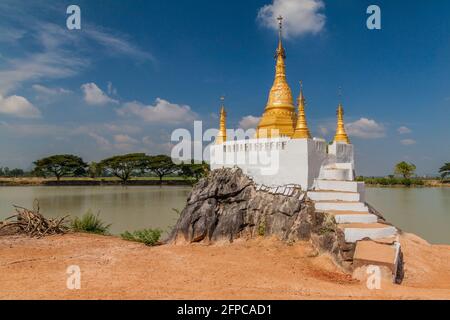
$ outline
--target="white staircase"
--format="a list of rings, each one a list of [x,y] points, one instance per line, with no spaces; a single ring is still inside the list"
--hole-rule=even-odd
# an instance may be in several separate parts
[[[364,183],[362,182],[339,180],[315,179],[315,189],[308,192],[307,196],[314,202],[316,211],[323,212],[333,215],[338,226],[343,231],[346,243],[356,243],[355,253],[353,259],[354,266],[358,267],[371,264],[375,265],[386,266],[391,270],[395,279],[397,270],[398,256],[400,249],[400,245],[397,240],[397,229],[393,226],[386,223],[375,215],[369,212],[369,208],[364,201]]]

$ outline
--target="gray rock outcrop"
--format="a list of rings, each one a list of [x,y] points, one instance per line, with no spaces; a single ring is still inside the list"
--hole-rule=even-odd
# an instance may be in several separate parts
[[[223,240],[232,241],[238,238],[250,238],[260,235],[266,236],[274,235],[283,240],[309,239],[314,222],[312,221],[314,208],[311,202],[307,201],[304,192],[297,188],[288,196],[280,194],[275,194],[265,191],[257,191],[255,185],[251,179],[245,175],[238,168],[213,170],[209,176],[201,180],[195,185],[188,198],[187,205],[181,213],[179,220],[170,235],[168,241],[174,243],[181,242],[219,241]]]
[[[182,212],[179,219],[166,242],[171,243],[180,243],[230,241],[240,238],[248,239],[258,236],[275,236],[284,241],[311,240],[318,250],[331,252],[339,263],[349,259],[352,255],[354,247],[345,243],[342,231],[337,227],[333,217],[319,212],[315,212],[313,203],[308,200],[304,192],[298,188],[293,188],[288,192],[281,191],[282,195],[268,188],[257,188],[253,181],[238,168],[226,168],[212,171],[208,177],[202,179],[195,185],[188,198],[186,206]]]

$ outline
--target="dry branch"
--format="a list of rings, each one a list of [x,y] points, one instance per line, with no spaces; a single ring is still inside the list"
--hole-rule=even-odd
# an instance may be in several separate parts
[[[0,233],[13,234],[25,234],[31,237],[37,237],[39,238],[47,235],[62,234],[67,232],[68,228],[65,220],[68,216],[60,218],[54,218],[46,219],[40,212],[39,202],[35,201],[33,210],[14,205],[13,206],[16,212],[16,214],[6,219],[2,222],[0,222]]]

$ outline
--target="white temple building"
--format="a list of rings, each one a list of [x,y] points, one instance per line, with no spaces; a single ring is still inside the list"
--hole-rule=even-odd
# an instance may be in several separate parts
[[[400,245],[396,228],[378,217],[365,201],[364,183],[355,181],[354,147],[350,142],[345,130],[342,103],[338,104],[336,132],[333,141],[329,144],[323,139],[312,137],[308,128],[305,112],[306,103],[301,85],[296,109],[293,100],[291,90],[286,80],[285,51],[282,42],[280,17],[280,27],[278,47],[276,51],[276,66],[275,77],[264,113],[253,135],[249,137],[227,139],[226,118],[225,108],[222,104],[220,115],[220,129],[214,145],[210,146],[210,165],[212,170],[227,167],[238,167],[255,182],[258,190],[289,196],[292,189],[299,188],[307,192],[307,197],[314,202],[315,210],[331,215],[345,235],[345,242],[356,244],[353,260],[353,266],[376,265],[386,267],[392,275],[392,280],[396,278],[399,262]]]
[[[220,129],[215,144],[210,147],[210,159],[211,169],[238,166],[258,184],[269,186],[298,185],[304,190],[310,190],[316,186],[318,179],[349,181],[353,181],[355,177],[354,156],[353,146],[350,142],[345,130],[343,118],[343,106],[339,104],[337,112],[337,130],[333,141],[330,145],[323,139],[311,137],[307,124],[305,113],[305,100],[302,87],[297,102],[297,113],[293,100],[291,90],[286,80],[285,51],[282,43],[280,18],[280,30],[278,46],[276,53],[276,66],[275,77],[264,113],[257,128],[255,136],[240,140],[227,140],[226,117],[225,108],[222,104],[220,115]]]

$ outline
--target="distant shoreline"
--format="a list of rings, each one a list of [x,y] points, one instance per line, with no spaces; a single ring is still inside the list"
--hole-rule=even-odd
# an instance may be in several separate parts
[[[62,178],[59,182],[55,179],[35,178],[0,178],[0,186],[6,187],[11,186],[75,186],[137,186],[192,186],[192,181],[187,180],[180,178],[164,178],[161,183],[158,178],[138,178],[132,179],[124,183],[120,180],[115,178],[111,178]]]
[[[53,178],[41,178],[33,177],[25,178],[0,178],[0,186],[4,187],[25,186],[122,186],[120,185],[130,186],[192,186],[194,181],[187,180],[180,177],[168,177],[163,179],[161,184],[158,178],[149,177],[141,178],[134,178],[128,181],[124,184],[119,179],[110,177],[100,178],[62,178],[59,182]],[[450,187],[450,183],[444,183],[438,180],[423,180],[425,184],[407,186],[399,184],[391,185],[365,183],[368,188],[422,188],[445,187]]]
[[[410,186],[400,184],[386,185],[381,184],[377,183],[378,184],[373,184],[365,182],[366,187],[371,188],[433,188],[450,187],[450,183],[444,183],[437,180],[424,180],[424,184],[422,185],[411,184]]]

